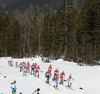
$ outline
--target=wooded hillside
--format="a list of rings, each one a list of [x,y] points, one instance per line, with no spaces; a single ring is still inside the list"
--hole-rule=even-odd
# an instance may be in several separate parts
[[[51,57],[56,58],[64,57],[64,59],[69,60],[77,61],[81,61],[88,64],[93,63],[94,59],[96,61],[100,60],[100,4],[99,0],[93,0],[91,1],[87,0],[84,4],[80,12],[78,11],[76,2],[72,0],[62,0],[60,2],[59,8],[55,11],[49,12],[45,14],[42,12],[38,12],[40,13],[35,12],[33,7],[29,7],[26,11],[22,12],[18,10],[15,12],[13,17],[5,16],[6,17],[1,16],[0,19],[0,57],[4,56],[21,57],[39,55]]]

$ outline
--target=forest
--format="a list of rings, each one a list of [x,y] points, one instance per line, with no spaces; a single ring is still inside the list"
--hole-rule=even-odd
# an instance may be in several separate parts
[[[78,8],[76,3],[75,0],[60,0],[60,3],[58,8],[57,11],[51,11],[47,13],[44,14],[42,11],[38,13],[35,12],[33,7],[31,6],[25,10],[26,11],[21,12],[18,10],[15,11],[12,17],[7,16],[9,15],[4,16],[0,16],[0,57],[6,56],[19,57],[32,57],[36,55],[39,55],[52,58],[63,58],[64,60],[75,61],[81,61],[88,64],[93,64],[93,61],[99,61],[100,59],[100,1],[98,0],[86,0],[80,11],[78,11]]]

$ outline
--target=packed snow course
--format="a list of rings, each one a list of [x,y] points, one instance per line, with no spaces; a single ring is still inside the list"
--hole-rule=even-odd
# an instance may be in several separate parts
[[[28,59],[11,59],[15,64],[16,60],[18,63],[23,62],[30,62],[30,64],[34,63],[38,63],[36,64],[40,65],[40,78],[34,76],[27,73],[26,77],[22,77],[23,73],[21,72],[20,71],[19,67],[17,68],[16,69],[15,65],[12,67],[8,65],[8,59],[1,59],[0,62],[0,94],[12,94],[11,89],[11,83],[15,80],[16,80],[17,94],[21,94],[19,93],[22,92],[22,94],[31,94],[38,88],[40,88],[40,94],[100,94],[100,66],[78,66],[76,63],[72,62],[64,61],[61,59],[55,60],[50,63],[44,63],[41,58],[30,58]],[[64,87],[68,84],[67,83],[65,80],[64,85],[58,85],[59,91],[54,89],[53,85],[55,84],[52,80],[54,72],[54,71],[57,67],[58,68],[60,72],[60,74],[63,70],[65,73],[66,79],[68,78],[69,74],[72,74],[72,76],[74,79],[72,86],[72,87],[74,90]],[[45,74],[45,73],[48,69],[48,67],[51,63],[52,65],[52,78],[51,76],[50,81],[51,85],[48,85],[44,82],[46,81]]]

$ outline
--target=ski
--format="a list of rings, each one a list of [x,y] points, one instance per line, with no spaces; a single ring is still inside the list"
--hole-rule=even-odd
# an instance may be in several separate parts
[[[55,90],[60,91],[62,91],[57,87],[53,86]]]
[[[41,79],[39,76],[35,75],[33,76],[40,79]]]
[[[24,77],[28,77],[26,75],[22,75]]]
[[[48,83],[46,80],[45,82],[47,85],[52,86],[50,82]]]
[[[76,91],[75,89],[71,88],[70,87],[71,90]]]
[[[52,86],[50,83],[47,83],[45,82],[47,85]]]
[[[58,88],[54,88],[55,90],[60,91],[62,91]]]
[[[67,89],[70,89],[74,91],[76,90],[68,86],[66,86]]]

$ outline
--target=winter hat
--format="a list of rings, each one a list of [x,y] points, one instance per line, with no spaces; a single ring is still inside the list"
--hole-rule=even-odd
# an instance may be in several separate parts
[[[40,91],[40,88],[38,88],[37,91]]]

